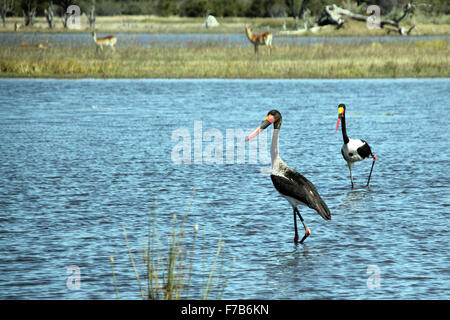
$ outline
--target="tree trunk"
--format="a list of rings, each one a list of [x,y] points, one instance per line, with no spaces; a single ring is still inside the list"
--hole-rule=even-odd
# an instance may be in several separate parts
[[[92,0],[92,3],[90,13],[88,17],[88,19],[89,25],[91,29],[95,29],[95,23],[96,19],[95,12],[95,0]]]
[[[48,9],[45,9],[44,14],[45,12],[46,19],[50,29],[53,29],[54,27],[54,16],[53,5],[53,1],[50,1],[50,3]]]
[[[36,15],[37,6],[36,5],[36,1],[32,0],[21,1],[21,8],[23,13],[24,19],[24,26],[32,26],[34,23],[34,19]]]
[[[9,1],[7,0],[3,0],[2,4],[0,8],[0,14],[4,28],[6,25],[6,17],[8,13],[12,12],[13,6],[14,6],[14,2],[13,0]]]
[[[303,0],[299,11],[299,15],[298,13],[299,18],[304,19],[304,15],[306,8],[306,7],[310,0]]]
[[[28,10],[27,11],[23,10],[24,20],[24,26],[31,26],[34,24],[34,20],[36,13],[36,8],[32,8]]]

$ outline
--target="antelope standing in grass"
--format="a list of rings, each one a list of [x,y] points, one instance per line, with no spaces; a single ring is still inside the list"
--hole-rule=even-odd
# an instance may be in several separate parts
[[[269,48],[269,53],[271,53],[272,47],[272,37],[273,37],[272,33],[268,32],[266,32],[262,34],[256,34],[252,33],[251,29],[246,24],[245,26],[245,31],[247,36],[249,40],[254,46],[255,55],[256,54],[257,54],[259,45],[264,45]]]
[[[103,46],[110,46],[113,51],[115,52],[115,48],[114,45],[115,45],[117,41],[117,37],[112,35],[104,37],[98,38],[96,35],[96,31],[92,32],[93,39],[95,42],[97,46],[97,50],[96,48],[97,52],[99,48],[103,51]]]
[[[20,46],[20,47],[27,48],[32,48],[43,49],[47,49],[49,47],[49,43],[50,42],[46,41],[45,45],[42,43],[30,44],[26,43],[22,43]]]

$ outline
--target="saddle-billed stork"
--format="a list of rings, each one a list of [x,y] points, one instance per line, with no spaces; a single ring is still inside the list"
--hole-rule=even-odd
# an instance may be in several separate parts
[[[352,167],[354,162],[361,161],[367,158],[373,158],[372,166],[370,172],[367,183],[366,187],[369,187],[371,176],[373,169],[377,156],[373,154],[370,147],[367,142],[361,139],[352,139],[347,136],[346,127],[346,123],[345,116],[346,108],[345,104],[340,104],[338,107],[338,119],[336,127],[337,132],[340,122],[342,122],[342,131],[344,144],[341,149],[342,156],[347,162],[350,171],[350,175],[352,187],[353,190],[354,184],[352,172]]]
[[[305,230],[305,234],[300,241],[301,245],[307,237],[312,233],[297,208],[299,204],[306,206],[317,211],[318,214],[326,220],[331,220],[331,215],[330,210],[324,201],[323,201],[314,185],[302,175],[289,167],[283,162],[278,153],[278,142],[279,132],[282,122],[282,117],[279,111],[275,110],[268,111],[267,116],[257,128],[254,132],[249,135],[246,141],[248,141],[256,136],[263,130],[273,124],[274,126],[271,145],[271,161],[272,165],[271,178],[275,188],[291,205],[293,209],[295,233],[294,242],[298,244],[298,236],[296,214],[300,218]]]

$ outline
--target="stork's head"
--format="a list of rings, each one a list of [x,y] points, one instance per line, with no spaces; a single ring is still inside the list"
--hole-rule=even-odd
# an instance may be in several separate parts
[[[282,121],[282,117],[280,112],[277,110],[272,110],[270,111],[269,111],[266,117],[261,123],[254,131],[246,140],[247,141],[255,137],[261,132],[272,124],[274,125],[274,129],[280,129]]]
[[[341,118],[345,117],[345,111],[346,107],[345,104],[340,104],[338,107],[338,118],[336,127],[336,131],[337,131],[340,123]]]

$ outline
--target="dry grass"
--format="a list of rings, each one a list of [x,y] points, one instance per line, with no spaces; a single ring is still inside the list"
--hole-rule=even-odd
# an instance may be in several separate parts
[[[254,56],[252,45],[231,47],[214,44],[171,48],[156,47],[152,48],[131,45],[127,47],[118,47],[116,54],[109,50],[97,53],[94,46],[62,47],[51,47],[46,49],[11,47],[0,47],[0,77],[37,77],[80,78],[84,77],[107,78],[360,78],[425,77],[450,77],[450,40],[438,40],[401,43],[377,43],[353,45],[321,44],[310,46],[288,46],[276,47],[270,56],[266,48],[260,47],[260,56]]]

